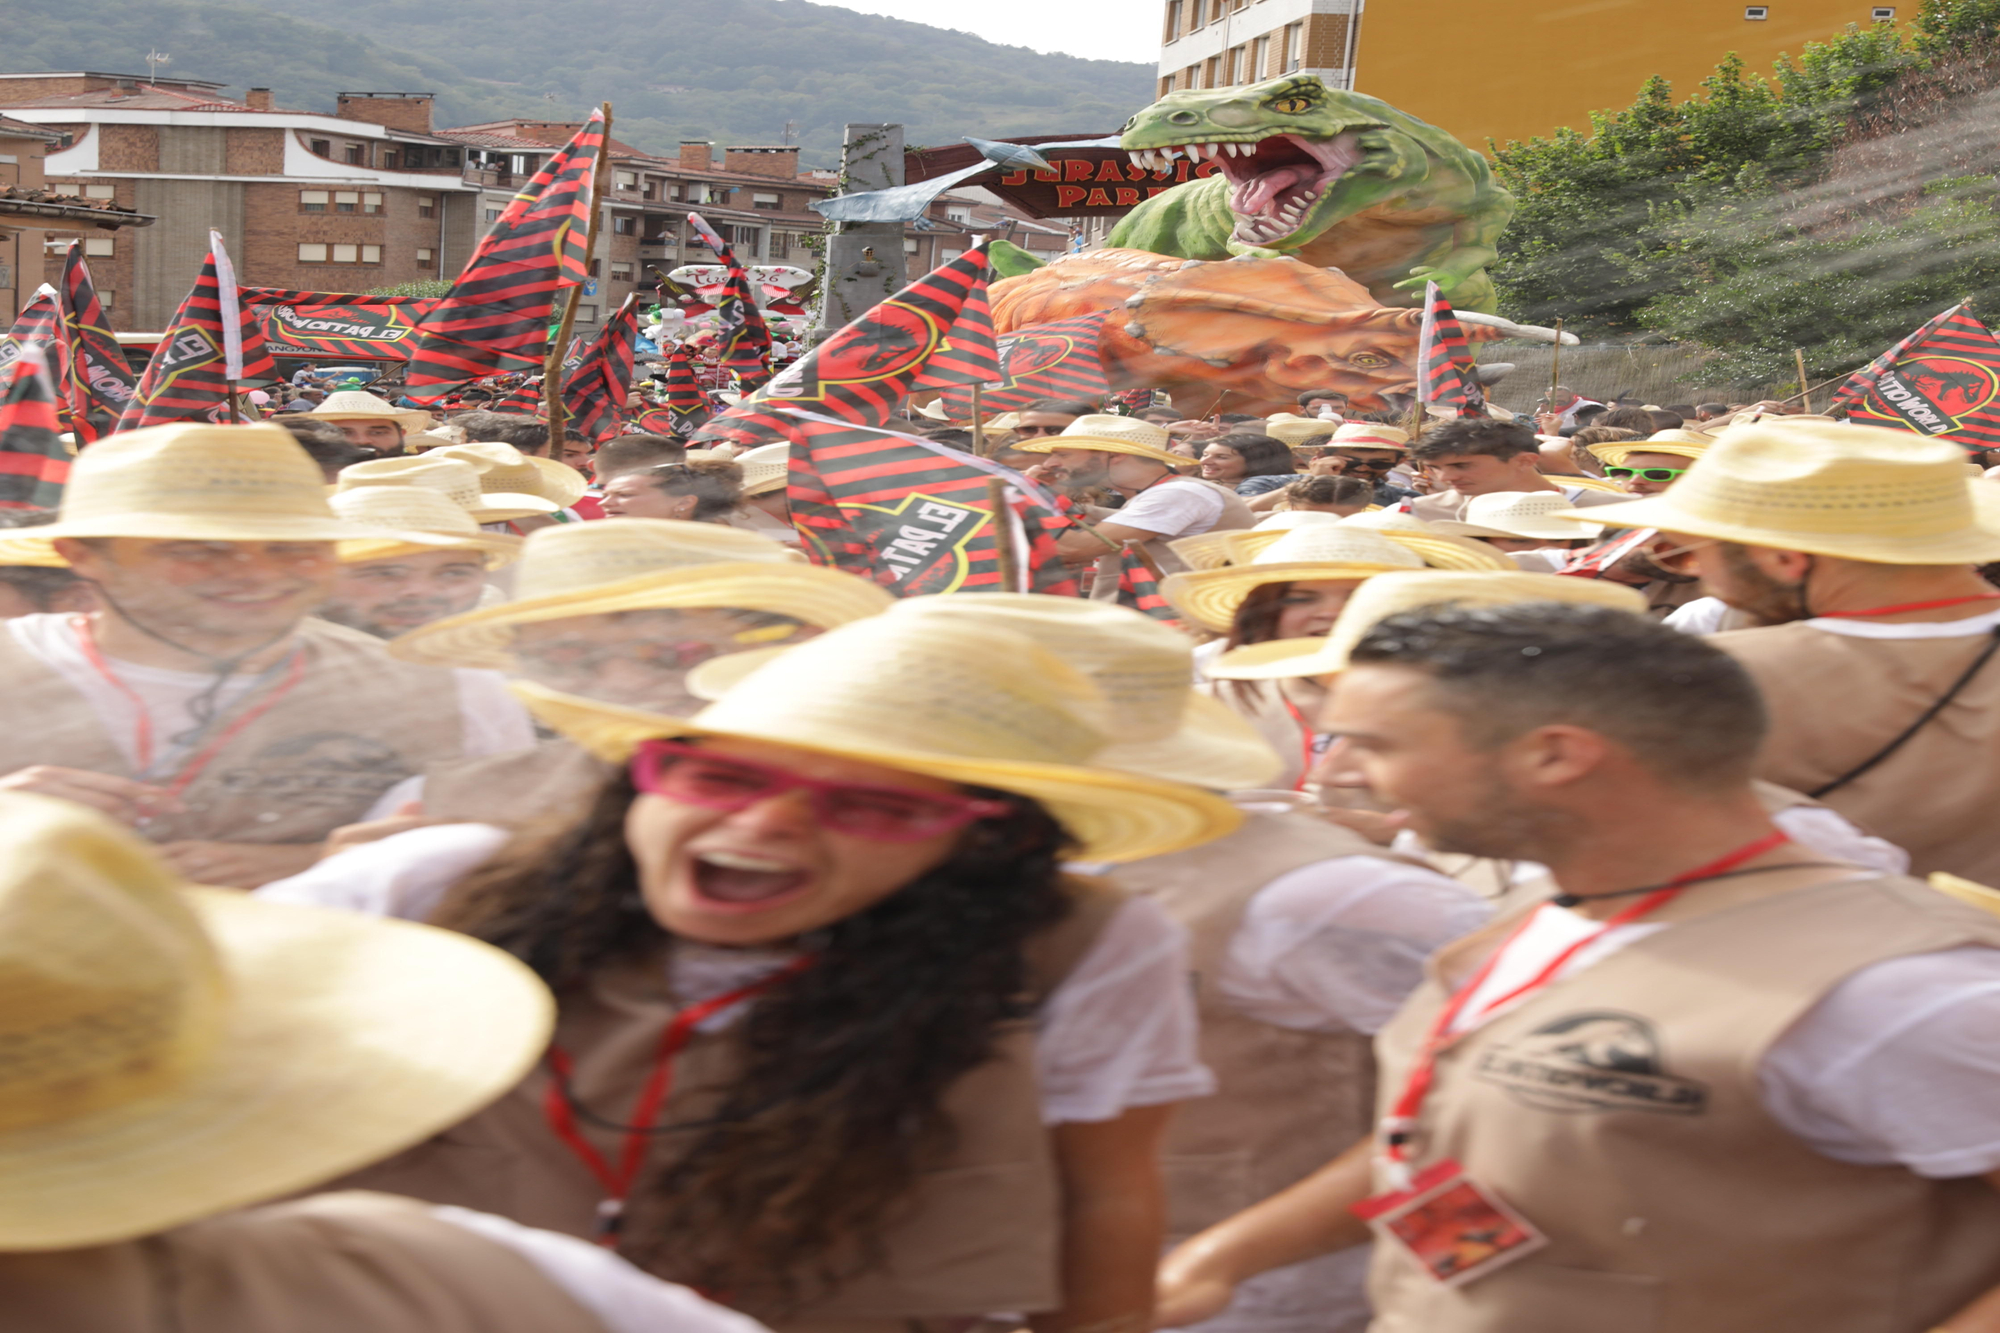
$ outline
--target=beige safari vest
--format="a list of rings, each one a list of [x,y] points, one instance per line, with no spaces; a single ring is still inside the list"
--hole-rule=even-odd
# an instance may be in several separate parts
[[[518,825],[551,818],[559,819],[579,815],[614,770],[565,739],[544,740],[531,748],[494,755],[451,760],[435,765],[425,774],[422,799],[423,816],[444,821]]]
[[[391,660],[374,640],[310,619],[300,626],[298,641],[308,655],[300,681],[220,749],[182,794],[185,813],[155,817],[142,831],[155,842],[194,839],[267,844],[316,843],[335,828],[359,820],[382,793],[431,762],[459,756],[464,748],[457,682],[449,671]],[[0,632],[0,679],[7,682],[6,726],[0,728],[0,774],[44,763],[124,777],[136,776],[86,700],[63,678]],[[238,710],[267,695],[261,689]]]
[[[519,1254],[466,1229],[433,1217],[419,1203],[380,1195],[345,1193],[231,1213],[134,1241],[69,1251],[0,1253],[0,1327],[20,1333],[604,1333],[604,1325]]]
[[[1772,894],[1721,882],[1691,893],[1656,914],[1671,925],[1536,993],[1444,1049],[1419,1122],[1413,1166],[1451,1158],[1550,1237],[1549,1246],[1457,1289],[1438,1286],[1392,1245],[1377,1245],[1369,1286],[1381,1333],[1921,1333],[2000,1280],[2000,1194],[1982,1179],[1930,1180],[1898,1167],[1852,1166],[1815,1153],[1764,1111],[1756,1070],[1765,1051],[1839,981],[1891,958],[1977,944],[2000,947],[2000,920],[1905,878],[1872,876]],[[1384,1111],[1395,1100],[1420,1040],[1447,997],[1521,920],[1519,912],[1440,950],[1426,982],[1378,1040]]]
[[[1758,762],[1758,776],[1806,792],[1836,779],[1878,752],[1933,705],[1990,642],[1988,631],[1943,638],[1871,639],[1835,633],[1798,622],[1715,634],[1709,640],[1741,662],[1761,688],[1772,723]],[[1943,870],[1989,885],[2000,881],[2000,742],[2000,661],[1990,661],[1945,709],[1882,764],[1822,799],[1859,826],[1910,851],[1913,875]]]
[[[1106,876],[1119,887],[1152,897],[1190,931],[1193,979],[1201,1023],[1201,1057],[1219,1081],[1217,1094],[1183,1103],[1176,1111],[1165,1147],[1170,1237],[1185,1238],[1289,1186],[1351,1147],[1369,1131],[1376,1087],[1370,1039],[1356,1032],[1306,1032],[1278,1027],[1242,1015],[1219,994],[1217,980],[1225,954],[1255,893],[1280,876],[1302,866],[1347,855],[1399,860],[1351,831],[1303,815],[1250,812],[1238,832],[1190,850],[1121,865]]]
[[[944,1097],[958,1135],[948,1156],[923,1173],[907,1211],[899,1212],[884,1236],[887,1264],[803,1305],[783,1325],[1041,1310],[1059,1306],[1060,1198],[1048,1130],[1042,1125],[1031,1026],[1024,1022],[1003,1034],[992,1059],[962,1077]],[[550,1079],[544,1066],[486,1110],[424,1144],[342,1182],[495,1213],[528,1225],[589,1237],[604,1190],[548,1126],[543,1106]],[[618,1122],[631,1113],[664,1029],[676,1012],[660,956],[604,968],[582,992],[562,995],[555,1041],[573,1059],[572,1096],[600,1116]],[[1106,887],[1072,880],[1077,910],[1029,945],[1032,997],[1039,1001],[1080,961],[1123,897]],[[737,1026],[696,1036],[674,1064],[674,1086],[661,1123],[694,1123],[713,1112],[734,1069]],[[628,1204],[627,1235],[645,1235],[648,1177],[672,1159],[657,1147]],[[617,1162],[623,1136],[580,1119],[579,1130],[607,1161]],[[770,1303],[765,1293],[740,1291],[730,1301],[754,1313]]]
[[[1177,482],[1193,482],[1217,492],[1223,496],[1223,508],[1217,520],[1207,531],[1230,531],[1254,528],[1260,517],[1232,488],[1197,477],[1177,477]],[[1091,596],[1098,600],[1115,600],[1121,565],[1121,552],[1112,551],[1099,558],[1095,566]],[[1186,534],[1177,533],[1136,543],[1159,567],[1163,575],[1186,571],[1190,567],[1170,546],[1171,542]],[[1119,510],[1092,508],[1092,522],[1118,523]]]

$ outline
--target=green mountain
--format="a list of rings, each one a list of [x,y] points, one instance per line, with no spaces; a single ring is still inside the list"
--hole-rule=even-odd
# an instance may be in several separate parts
[[[337,90],[435,91],[440,126],[517,116],[566,121],[605,99],[613,103],[617,138],[670,155],[684,136],[733,143],[782,143],[788,121],[807,165],[834,166],[846,121],[902,122],[911,144],[949,144],[969,133],[989,137],[1061,132],[1108,133],[1153,97],[1153,72],[1147,65],[1048,55],[954,31],[798,0],[346,0],[334,7],[312,0],[270,0],[262,5],[184,0],[12,0],[6,7],[0,63],[5,72],[91,69],[143,73],[149,49],[170,54],[169,74],[227,83],[233,96],[249,86],[270,86],[280,106],[331,112]]]

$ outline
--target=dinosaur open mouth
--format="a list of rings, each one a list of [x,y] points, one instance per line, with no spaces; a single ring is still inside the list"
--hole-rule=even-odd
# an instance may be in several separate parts
[[[1233,239],[1253,245],[1266,244],[1291,234],[1330,186],[1361,160],[1363,154],[1351,130],[1331,139],[1305,139],[1289,134],[1272,135],[1252,142],[1212,142],[1133,152],[1132,159],[1141,165],[1160,169],[1182,155],[1193,161],[1214,160],[1230,183],[1230,208],[1237,218]]]

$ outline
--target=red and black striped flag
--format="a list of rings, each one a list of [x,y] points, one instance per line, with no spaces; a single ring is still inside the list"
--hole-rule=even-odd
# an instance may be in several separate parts
[[[686,218],[728,272],[728,279],[716,301],[722,369],[734,373],[745,392],[769,380],[772,338],[748,275],[728,243],[698,214],[689,213]]]
[[[1940,314],[1846,380],[1834,394],[1832,407],[1847,409],[1848,420],[1944,438],[1971,449],[2000,448],[2000,341],[1962,304]]]
[[[1050,498],[1016,473],[934,442],[802,412],[777,412],[791,445],[788,496],[792,520],[810,560],[869,578],[901,596],[968,591],[1012,591],[1002,587],[987,480],[996,476],[1008,481],[1016,525],[1008,535],[1025,575],[1023,591],[1074,596],[1077,586],[1055,551],[1055,533],[1069,524],[1057,514]]]
[[[69,354],[60,389],[77,442],[86,445],[114,428],[137,391],[137,382],[106,318],[83,256],[83,243],[74,240],[67,250],[59,296],[64,337]]]
[[[32,347],[41,349],[47,353],[51,365],[60,367],[63,350],[61,342],[63,332],[57,291],[44,283],[20,310],[8,333],[0,339],[0,370],[10,365],[23,350]]]
[[[277,373],[258,324],[248,307],[238,301],[233,269],[219,232],[211,230],[209,251],[195,285],[168,326],[118,424],[120,431],[185,420],[226,421],[228,387],[250,380],[273,380]]]
[[[999,373],[986,381],[981,393],[981,413],[1016,411],[1043,399],[1101,401],[1110,390],[1099,355],[1099,338],[1109,313],[1101,311],[1017,330],[998,337]],[[941,398],[947,417],[955,421],[971,420],[972,410],[970,388],[949,387]]]
[[[1426,283],[1426,295],[1418,343],[1418,373],[1419,401],[1424,404],[1456,408],[1460,417],[1484,417],[1485,401],[1465,334],[1454,310],[1435,282]]]
[[[706,394],[701,388],[693,367],[691,353],[683,346],[675,346],[668,351],[665,379],[664,408],[668,415],[668,428],[658,433],[686,436],[699,429],[712,416],[712,407]]]
[[[1130,546],[1122,552],[1119,568],[1117,603],[1160,620],[1178,623],[1177,615],[1171,604],[1160,591],[1157,579]]]
[[[483,239],[446,296],[420,318],[406,382],[410,387],[454,385],[497,372],[540,372],[546,359],[550,311],[559,290],[588,280],[586,249],[597,159],[605,140],[602,110],[593,111],[579,132],[534,175]],[[441,391],[411,396],[425,399],[441,396]]]
[[[563,406],[578,436],[598,443],[623,432],[622,417],[628,403],[635,366],[634,340],[637,335],[637,296],[633,293],[584,348],[579,364],[564,377]]]
[[[916,385],[964,384],[997,377],[999,366],[986,294],[989,268],[984,246],[979,244],[874,307],[812,349],[744,403],[737,411],[779,408],[792,405],[862,425],[879,426],[897,411]]]
[[[5,392],[0,397],[0,509],[55,508],[60,504],[70,465],[70,452],[59,440],[56,393],[49,371],[47,352],[40,346],[21,347],[4,372]]]

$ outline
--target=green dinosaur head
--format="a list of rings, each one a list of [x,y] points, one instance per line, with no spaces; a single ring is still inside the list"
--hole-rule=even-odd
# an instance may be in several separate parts
[[[1121,145],[1138,165],[1157,171],[1179,157],[1215,161],[1229,183],[1229,205],[1235,219],[1230,248],[1278,253],[1305,245],[1327,227],[1427,178],[1430,166],[1423,144],[1395,126],[1416,124],[1377,99],[1327,88],[1317,75],[1292,74],[1232,88],[1172,92],[1133,117],[1122,129]]]

